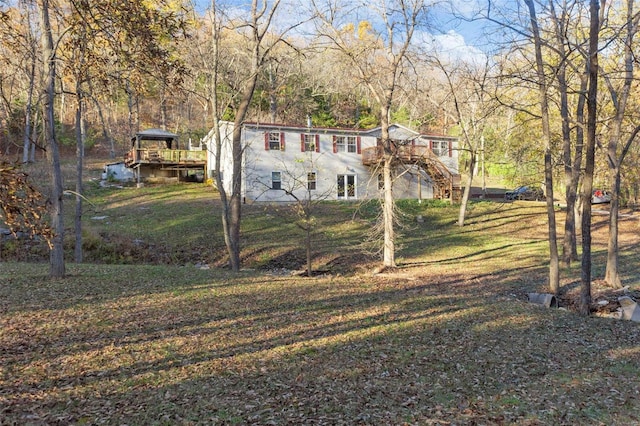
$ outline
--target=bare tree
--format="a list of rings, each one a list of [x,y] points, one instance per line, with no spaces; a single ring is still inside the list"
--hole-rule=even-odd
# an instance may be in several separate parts
[[[38,12],[35,2],[29,2],[23,1],[0,12],[0,49],[2,53],[3,65],[0,75],[0,102],[1,110],[0,119],[3,123],[3,135],[6,139],[6,148],[0,147],[5,154],[9,154],[9,146],[18,146],[17,140],[19,136],[22,140],[22,163],[35,162],[35,145],[33,137],[37,113],[38,97],[35,93],[39,83],[38,79],[41,73],[39,43],[37,32],[37,26],[33,21]]]
[[[83,211],[83,174],[85,137],[84,128],[85,103],[84,86],[88,78],[88,71],[86,58],[88,54],[88,40],[89,34],[88,27],[89,23],[82,15],[77,13],[70,17],[71,25],[69,49],[71,55],[70,60],[66,62],[68,64],[75,81],[75,88],[74,92],[76,103],[75,125],[76,147],[76,173],[74,231],[75,235],[74,258],[75,263],[81,263],[83,259],[82,215]],[[75,12],[82,12],[77,8]]]
[[[445,113],[455,117],[459,127],[463,144],[463,149],[469,156],[467,171],[467,182],[463,193],[459,212],[458,225],[464,226],[468,201],[479,154],[481,153],[485,130],[495,116],[499,105],[495,97],[494,78],[490,75],[491,67],[488,60],[483,64],[467,63],[455,65],[449,62],[445,63],[441,58],[437,57],[433,60],[445,77],[447,87],[443,94],[452,106]]]
[[[552,292],[557,292],[559,288],[559,266],[556,224],[554,205],[554,160],[557,151],[553,141],[560,139],[562,143],[562,155],[567,205],[563,249],[563,257],[567,264],[577,257],[576,236],[576,211],[574,207],[581,170],[585,128],[584,109],[588,84],[587,57],[584,34],[581,20],[577,18],[583,10],[580,2],[563,2],[558,6],[554,0],[525,0],[529,21],[528,28],[492,19],[523,39],[532,41],[535,59],[532,65],[524,65],[533,70],[534,76],[522,71],[517,75],[522,85],[535,84],[540,112],[535,113],[531,106],[521,102],[516,107],[539,120],[544,142],[544,174],[549,232],[550,260],[549,285]],[[550,108],[552,104],[558,105],[559,119],[559,128],[554,128]],[[515,40],[513,44],[522,54],[523,59],[528,56],[528,48]],[[570,116],[570,103],[575,100],[575,117]],[[572,140],[572,129],[575,129],[575,140]],[[569,28],[574,21],[576,28]]]
[[[315,214],[320,203],[332,197],[335,190],[334,186],[318,185],[318,176],[322,172],[319,168],[319,161],[321,154],[315,152],[315,144],[319,143],[319,135],[312,135],[316,136],[313,149],[306,152],[304,156],[296,159],[293,163],[285,161],[281,163],[282,172],[280,189],[289,199],[288,206],[297,219],[296,224],[304,233],[304,243],[306,259],[307,276],[311,277],[313,273],[313,251],[312,242],[313,232],[317,225]],[[270,182],[259,181],[266,190],[273,190]]]
[[[383,253],[383,268],[395,267],[395,237],[394,218],[395,202],[393,194],[394,145],[389,136],[390,116],[399,79],[408,64],[408,58],[414,33],[420,24],[424,22],[428,4],[423,0],[405,0],[358,2],[343,2],[311,0],[315,13],[321,38],[329,42],[328,46],[340,52],[353,68],[359,83],[365,85],[378,104],[381,127],[380,143],[383,148],[381,163],[384,186],[382,200],[384,230]],[[374,12],[373,18],[380,23],[382,29],[379,33],[369,21],[361,21],[357,29],[352,25],[341,25],[337,17],[342,16],[352,19],[356,16],[356,11],[362,11],[370,10]],[[353,5],[354,10],[347,10],[348,5]]]
[[[628,120],[627,107],[632,91],[633,84],[637,82],[634,75],[636,60],[634,52],[634,40],[639,28],[640,14],[634,10],[635,1],[627,0],[626,5],[625,16],[621,28],[623,36],[617,45],[621,48],[620,56],[623,60],[619,71],[604,75],[604,80],[609,91],[615,114],[612,121],[610,134],[607,150],[607,160],[611,174],[611,197],[609,217],[608,252],[605,276],[605,280],[611,287],[622,288],[622,283],[619,275],[618,264],[619,257],[618,238],[618,221],[621,180],[621,167],[631,144],[640,130],[640,126],[635,126],[621,151],[619,147],[625,126]],[[622,84],[616,82],[621,80]]]
[[[559,98],[559,109],[561,120],[561,131],[564,173],[566,207],[562,258],[568,267],[572,260],[578,260],[576,232],[576,203],[583,149],[584,127],[584,106],[586,99],[586,92],[587,72],[583,53],[578,55],[583,64],[573,63],[571,51],[584,52],[580,42],[571,42],[569,28],[575,14],[566,2],[557,12],[553,0],[548,2],[548,14],[551,19],[551,34],[548,44],[551,50],[558,58],[554,67]],[[575,150],[572,150],[572,120],[570,116],[570,95],[571,89],[568,75],[570,71],[577,75],[581,86],[577,91],[578,97],[576,115],[576,137]]]
[[[43,112],[48,160],[50,164],[51,183],[50,202],[51,228],[53,232],[52,245],[50,253],[50,265],[49,274],[51,278],[61,278],[65,276],[64,248],[63,246],[64,234],[63,207],[63,183],[58,142],[56,138],[54,109],[56,73],[56,56],[52,28],[50,18],[50,7],[49,0],[40,0],[38,5],[40,10],[41,45],[43,58],[45,79],[44,84],[44,97]]]
[[[215,177],[223,206],[222,220],[226,247],[229,255],[229,265],[233,271],[239,271],[241,263],[240,256],[241,243],[240,234],[242,203],[241,187],[243,150],[242,139],[242,126],[248,113],[255,91],[260,73],[275,46],[284,41],[284,35],[298,24],[287,27],[279,33],[271,32],[273,21],[280,5],[280,0],[269,2],[265,0],[252,0],[247,19],[227,22],[242,38],[242,44],[237,46],[238,50],[244,49],[244,65],[235,69],[235,82],[225,81],[233,92],[238,94],[227,105],[233,109],[233,130],[231,148],[232,174],[231,178],[231,192],[227,193],[222,183],[220,160],[223,140],[220,134],[219,122],[225,112],[221,107],[220,84],[212,85],[211,102],[214,119],[214,135],[216,146],[216,154]],[[212,0],[210,8],[213,23],[211,27],[214,53],[212,62],[214,82],[221,83],[223,79],[219,72],[222,60],[220,49],[221,34],[224,29],[222,10],[215,0]]]
[[[35,162],[35,143],[31,140],[33,133],[35,112],[33,95],[36,83],[37,57],[37,41],[32,32],[31,19],[31,8],[27,6],[26,14],[25,12],[27,33],[26,37],[28,49],[29,66],[28,71],[29,81],[27,95],[27,101],[25,105],[25,125],[23,139],[23,163]]]
[[[545,151],[544,155],[545,163],[545,182],[548,223],[548,233],[550,254],[549,273],[549,283],[550,289],[553,293],[557,293],[559,289],[559,263],[557,242],[556,235],[556,222],[553,197],[553,176],[552,153],[552,138],[549,120],[549,101],[547,93],[548,86],[542,49],[543,43],[540,33],[534,0],[525,0],[528,9],[531,28],[531,35],[534,42],[535,55],[535,59],[536,84],[538,88],[540,107],[540,115],[541,119],[543,136],[545,143]]]
[[[598,48],[600,25],[600,7],[599,0],[590,0],[590,16],[588,61],[589,80],[587,100],[587,127],[585,168],[583,180],[583,189],[581,200],[583,208],[582,217],[582,251],[581,274],[580,312],[584,315],[590,315],[591,295],[591,269],[592,265],[591,252],[591,196],[592,192],[595,158],[597,119],[598,77]]]
[[[229,98],[223,104],[219,87],[222,67],[221,42],[222,33],[224,26],[224,18],[215,1],[213,0],[208,11],[211,29],[211,36],[209,45],[211,61],[207,60],[205,55],[201,54],[203,61],[203,68],[206,75],[207,87],[206,95],[208,98],[206,103],[211,105],[213,120],[213,136],[215,143],[215,153],[214,180],[219,191],[222,204],[222,219],[224,239],[229,257],[229,265],[234,270],[239,270],[240,261],[239,256],[239,242],[232,241],[231,227],[230,223],[231,215],[231,203],[223,184],[221,172],[222,168],[221,161],[224,141],[220,129],[220,118],[231,102]],[[238,238],[240,236],[233,234]]]

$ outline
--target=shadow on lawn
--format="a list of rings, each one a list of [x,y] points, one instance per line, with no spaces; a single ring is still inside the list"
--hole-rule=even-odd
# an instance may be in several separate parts
[[[523,294],[544,288],[547,270],[542,258],[486,272],[475,272],[468,264],[540,244],[540,239],[506,243],[489,249],[471,244],[483,239],[436,237],[425,249],[455,247],[452,243],[473,248],[463,255],[405,263],[395,274],[307,279],[179,268],[89,265],[71,266],[69,279],[49,282],[41,271],[38,276],[14,277],[2,287],[0,352],[4,367],[0,380],[1,415],[10,423],[115,424],[574,424],[634,424],[640,417],[635,380],[640,373],[639,332],[635,323],[579,317],[569,312],[547,310],[523,303]],[[437,266],[460,266],[456,273],[435,273]],[[634,242],[622,246],[635,265]],[[508,221],[515,224],[524,216],[512,215]]]
[[[254,313],[250,321],[227,325],[223,328],[198,327],[185,334],[175,330],[182,339],[195,338],[196,349],[185,356],[185,348],[175,347],[173,353],[153,361],[143,360],[130,365],[101,371],[98,376],[66,376],[50,383],[50,390],[97,385],[102,382],[126,384],[93,396],[98,405],[108,400],[111,404],[97,409],[94,421],[105,415],[113,424],[124,421],[138,423],[160,422],[267,423],[397,424],[401,422],[422,423],[434,419],[492,423],[534,421],[559,424],[584,423],[597,414],[599,421],[606,421],[612,413],[638,413],[638,406],[624,407],[632,390],[619,389],[621,399],[614,401],[603,398],[610,393],[609,380],[625,378],[611,369],[610,351],[635,347],[634,338],[622,332],[630,327],[607,322],[604,327],[614,338],[599,340],[600,325],[592,326],[576,316],[536,309],[510,299],[511,307],[504,307],[481,296],[501,277],[439,277],[411,280],[400,285],[373,281],[377,289],[316,299],[318,291],[302,291],[297,302],[282,303],[282,295],[275,295],[261,306],[256,300],[246,300]],[[201,336],[223,337],[233,332],[239,342],[221,347],[205,346]],[[61,414],[79,416],[87,399],[78,406],[66,404]],[[389,309],[346,320],[351,315],[379,309],[381,304]],[[237,320],[246,314],[239,310]],[[172,338],[170,331],[162,339]]]
[[[536,419],[543,423],[566,424],[590,420],[592,414],[605,423],[613,413],[638,413],[638,406],[624,407],[633,392],[620,388],[621,399],[610,400],[610,380],[626,378],[625,364],[615,370],[610,354],[634,348],[638,335],[629,324],[587,321],[568,313],[538,309],[504,296],[508,290],[529,284],[545,268],[533,269],[523,278],[516,270],[483,275],[416,274],[409,279],[378,276],[343,279],[300,280],[289,277],[240,278],[186,286],[166,286],[130,305],[127,315],[101,318],[111,322],[100,328],[85,321],[91,315],[58,318],[53,310],[49,313],[53,328],[63,319],[68,332],[50,336],[29,336],[39,344],[33,348],[2,345],[6,370],[0,392],[5,401],[4,417],[18,422],[27,415],[42,422],[130,424],[229,424],[305,423],[372,424],[424,423],[435,419],[460,422],[510,423]],[[81,311],[103,303],[96,301],[73,306]],[[123,304],[132,295],[122,294]],[[638,357],[631,352],[622,359]],[[91,356],[102,360],[92,364]],[[609,337],[601,341],[603,330]]]
[[[7,329],[5,333],[2,352],[8,371],[20,371],[32,364],[46,365],[61,359],[84,359],[91,354],[105,359],[105,365],[73,369],[77,372],[72,375],[62,373],[52,364],[41,372],[49,371],[43,376],[32,373],[22,377],[13,385],[2,385],[4,396],[37,393],[51,396],[62,389],[79,388],[93,388],[101,383],[125,381],[167,371],[204,363],[225,364],[230,360],[328,339],[383,327],[389,327],[408,321],[417,321],[437,315],[453,314],[461,308],[444,304],[421,309],[419,305],[403,303],[419,294],[426,298],[434,297],[427,285],[412,288],[412,293],[402,288],[388,287],[363,289],[355,294],[341,294],[324,297],[317,289],[306,285],[295,289],[296,297],[292,302],[287,296],[286,282],[269,281],[268,285],[276,285],[269,299],[263,299],[255,290],[247,289],[247,294],[204,294],[187,306],[172,300],[155,307],[154,311],[129,312],[125,318],[111,317],[106,319],[110,324],[106,328],[84,323],[81,316],[76,324],[70,317],[59,318],[53,311],[46,320],[51,322],[48,335],[34,335],[25,339],[13,334],[24,330]],[[158,357],[150,354],[158,350],[158,345],[167,348],[173,347],[170,354]],[[20,406],[26,402],[10,398],[12,406]],[[193,351],[188,343],[192,339],[196,347]],[[68,360],[62,367],[65,371],[70,366]],[[107,353],[113,354],[114,358],[110,363]],[[121,366],[108,367],[114,362]],[[342,319],[334,320],[336,314]]]

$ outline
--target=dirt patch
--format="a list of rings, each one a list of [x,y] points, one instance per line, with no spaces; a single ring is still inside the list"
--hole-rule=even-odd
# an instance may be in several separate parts
[[[596,280],[592,282],[591,289],[592,296],[591,311],[593,315],[608,317],[617,317],[621,309],[620,303],[618,299],[623,296],[627,296],[636,301],[640,301],[640,290],[631,290],[628,286],[621,289],[615,289],[607,286],[605,280]],[[563,287],[558,296],[558,305],[572,311],[579,311],[580,301],[580,292],[581,290],[579,282],[571,285]]]
[[[361,252],[356,252],[343,255],[327,254],[314,256],[312,260],[313,264],[312,276],[327,275],[351,275],[364,272],[369,270],[373,270],[380,261],[374,256]],[[270,260],[258,269],[278,274],[307,275],[306,255],[303,249],[297,249],[275,257]]]

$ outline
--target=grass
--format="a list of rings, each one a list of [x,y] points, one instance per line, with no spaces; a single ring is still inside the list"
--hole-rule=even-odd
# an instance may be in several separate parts
[[[453,207],[405,203],[398,269],[384,274],[370,274],[373,264],[359,246],[373,219],[370,210],[354,215],[354,205],[326,203],[321,206],[315,246],[317,267],[334,268],[333,273],[312,278],[275,274],[272,267],[296,258],[302,238],[284,206],[245,205],[243,257],[246,265],[256,269],[234,274],[226,270],[214,194],[205,187],[179,185],[136,189],[90,189],[95,208],[89,215],[108,216],[102,220],[87,219],[87,230],[106,257],[100,262],[67,265],[68,278],[49,281],[46,263],[0,262],[0,424],[183,425],[208,424],[520,424],[591,424],[624,425],[640,423],[640,396],[637,389],[640,332],[636,323],[596,317],[583,318],[568,310],[549,310],[526,303],[523,296],[528,291],[545,291],[547,242],[544,210],[541,203],[473,203],[466,227],[456,227],[457,210]],[[637,242],[631,237],[624,240],[621,267],[625,283],[637,281]],[[119,263],[120,248],[133,246],[138,239],[146,250],[129,254],[128,263],[138,263],[140,254],[151,249],[165,253],[144,265]],[[595,225],[594,263],[602,266],[606,245],[603,228]],[[562,269],[565,286],[579,280],[579,269]],[[636,218],[623,221],[623,235],[637,235]],[[212,269],[196,269],[195,261],[212,262]],[[413,220],[418,213],[424,217],[422,224]]]
[[[498,424],[636,424],[640,415],[637,390],[638,330],[634,323],[595,318],[585,319],[566,311],[543,310],[506,294],[497,277],[436,274],[426,270],[409,278],[382,276],[329,277],[306,279],[249,273],[234,275],[220,271],[167,266],[70,265],[70,277],[59,281],[47,280],[45,265],[3,264],[1,348],[3,361],[0,399],[4,421],[19,424],[220,424],[277,423],[382,424],[473,423]]]

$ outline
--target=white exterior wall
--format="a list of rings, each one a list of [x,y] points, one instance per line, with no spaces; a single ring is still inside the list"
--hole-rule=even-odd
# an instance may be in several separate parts
[[[102,177],[101,175],[102,180],[106,180],[111,179],[118,181],[131,181],[135,179],[135,175],[133,169],[127,168],[124,162],[117,162],[115,163],[106,164],[103,170]]]
[[[222,142],[221,172],[222,176],[223,186],[227,193],[231,192],[232,161],[232,139],[233,123],[225,122],[220,122],[220,131]],[[207,153],[207,160],[208,176],[212,178],[215,184],[215,170],[216,146],[214,130],[212,129],[201,142],[206,145]]]
[[[301,199],[306,198],[307,172],[316,172],[316,190],[311,192],[317,199],[338,200],[337,174],[356,175],[356,190],[355,199],[367,198],[369,179],[368,168],[362,164],[361,155],[357,153],[333,153],[333,135],[357,136],[353,132],[345,133],[311,130],[308,134],[319,134],[320,152],[301,152],[301,129],[264,129],[247,126],[244,133],[246,145],[245,158],[246,199],[258,201],[291,201],[292,197],[286,194],[284,190],[292,192]],[[284,150],[265,150],[264,131],[284,131]],[[283,190],[271,189],[272,172],[280,172]],[[361,149],[375,145],[375,138],[360,137]]]
[[[285,192],[290,191],[301,199],[306,198],[307,172],[316,172],[316,189],[311,191],[313,198],[330,200],[379,198],[377,172],[374,168],[363,165],[361,153],[333,152],[334,136],[351,136],[360,137],[360,150],[376,146],[377,138],[373,135],[351,130],[313,128],[309,129],[283,126],[246,124],[243,129],[243,144],[245,148],[243,159],[242,195],[249,201],[276,202],[287,202],[295,199]],[[394,182],[394,197],[399,198],[415,198],[428,199],[433,198],[433,187],[429,179],[421,169],[413,167]],[[223,142],[222,165],[223,183],[226,191],[230,192],[231,162],[231,141],[233,124],[225,122],[220,125]],[[338,175],[355,175],[356,182],[355,197],[339,197],[337,185]],[[265,150],[265,132],[284,132],[284,150]],[[301,135],[304,133],[319,135],[320,152],[301,152]],[[215,145],[212,132],[203,140],[207,144],[210,175],[214,177],[215,159]],[[272,172],[281,172],[281,189],[271,189],[272,181]],[[447,164],[454,164],[457,171],[457,151],[453,149],[453,157],[443,158]]]

